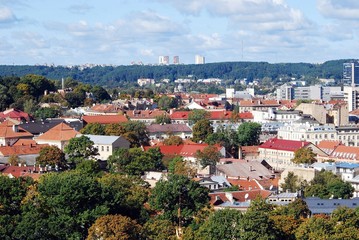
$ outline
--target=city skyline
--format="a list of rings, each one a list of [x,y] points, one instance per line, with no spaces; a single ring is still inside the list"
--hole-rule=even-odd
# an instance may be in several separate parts
[[[98,64],[128,65],[132,62],[142,62],[146,64],[158,64],[158,56],[179,56],[182,64],[193,64],[195,55],[205,56],[206,62],[247,61],[264,61],[272,63],[285,62],[301,62],[318,63],[333,59],[358,58],[356,51],[359,45],[358,33],[359,25],[359,2],[348,0],[337,1],[333,0],[306,0],[302,1],[288,0],[196,0],[189,1],[171,0],[128,0],[80,1],[75,3],[69,0],[45,2],[37,0],[0,0],[0,64],[13,65],[37,64],[76,65],[89,63]]]

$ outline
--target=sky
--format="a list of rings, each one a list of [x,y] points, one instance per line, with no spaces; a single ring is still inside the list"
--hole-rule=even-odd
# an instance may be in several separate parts
[[[171,63],[174,56],[179,56],[180,63],[193,65],[196,55],[204,56],[206,63],[234,61],[263,61],[272,63],[287,62],[298,62],[319,63],[330,60],[353,58],[359,58],[359,0],[353,0],[100,0],[0,0],[0,65],[32,65],[39,64],[74,65],[89,64],[128,65],[132,63],[157,64],[160,56],[169,56]]]

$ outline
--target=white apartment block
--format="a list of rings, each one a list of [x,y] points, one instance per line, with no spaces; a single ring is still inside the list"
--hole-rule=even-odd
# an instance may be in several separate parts
[[[195,58],[195,64],[205,64],[205,57],[200,55],[196,55]]]
[[[348,104],[348,111],[350,112],[354,110],[359,108],[359,87],[349,86],[344,86],[344,98],[345,100]]]
[[[270,108],[266,111],[264,111],[256,110],[252,111],[253,117],[253,121],[256,122],[260,123],[279,122],[292,122],[301,118],[300,113],[300,111],[291,111],[277,110],[274,108]]]
[[[305,123],[296,124],[295,122],[291,124],[287,124],[283,126],[278,129],[278,138],[281,139],[303,141],[308,141],[314,144],[318,144],[321,140],[328,140],[341,141],[343,145],[350,146],[359,146],[359,127],[355,126],[344,126],[336,127],[332,124],[325,124],[325,125]]]

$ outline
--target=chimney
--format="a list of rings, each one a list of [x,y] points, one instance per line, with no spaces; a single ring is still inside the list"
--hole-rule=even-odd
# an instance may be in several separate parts
[[[226,192],[225,195],[228,200],[232,203],[234,202],[234,199],[232,193],[228,192]]]
[[[13,132],[18,132],[18,126],[14,124],[12,127]]]

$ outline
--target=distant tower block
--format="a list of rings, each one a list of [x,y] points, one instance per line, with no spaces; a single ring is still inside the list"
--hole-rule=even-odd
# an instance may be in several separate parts
[[[169,63],[169,56],[159,56],[159,64],[162,65],[168,65]]]
[[[174,56],[173,59],[173,64],[179,64],[179,56]]]
[[[196,55],[195,58],[195,64],[205,64],[205,57],[200,55]]]

